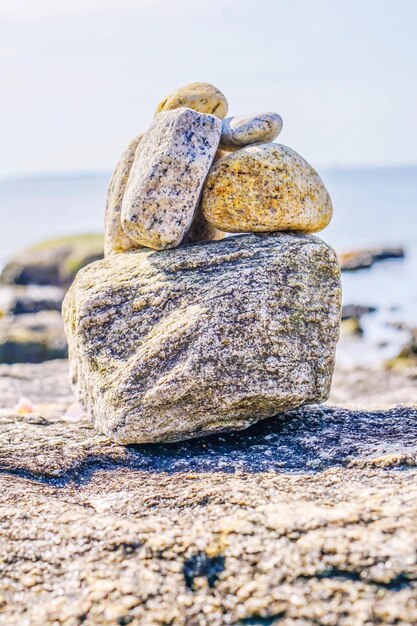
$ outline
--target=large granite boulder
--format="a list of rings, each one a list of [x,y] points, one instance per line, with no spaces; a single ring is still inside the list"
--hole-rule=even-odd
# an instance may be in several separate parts
[[[120,443],[182,440],[217,431],[238,430],[275,413],[305,404],[324,401],[329,393],[340,320],[340,273],[336,255],[329,246],[314,236],[277,235],[249,235],[185,246],[173,251],[154,252],[144,251],[113,256],[81,270],[66,297],[63,308],[70,353],[73,389],[98,430]]]

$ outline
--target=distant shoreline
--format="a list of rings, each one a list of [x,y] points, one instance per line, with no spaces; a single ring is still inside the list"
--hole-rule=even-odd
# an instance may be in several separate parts
[[[94,179],[107,178],[111,176],[111,170],[100,170],[96,171],[93,170],[89,171],[66,171],[53,173],[53,172],[48,173],[48,172],[36,174],[18,174],[11,176],[0,178],[0,184],[7,184],[21,182],[47,182],[64,180],[62,181],[85,179],[89,180]]]

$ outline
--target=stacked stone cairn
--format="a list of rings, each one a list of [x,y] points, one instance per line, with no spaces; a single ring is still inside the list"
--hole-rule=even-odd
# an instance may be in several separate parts
[[[334,366],[335,348],[339,331],[341,296],[339,264],[332,248],[311,233],[325,228],[332,217],[332,205],[328,192],[315,170],[291,148],[273,142],[282,129],[282,119],[276,112],[225,118],[229,107],[224,95],[211,84],[193,83],[176,91],[160,102],[150,129],[132,140],[117,165],[110,184],[105,219],[105,258],[81,269],[66,297],[63,310],[69,347],[72,386],[80,402],[98,430],[121,444],[180,440],[225,431],[244,429],[259,420],[305,404],[323,402],[328,396]]]

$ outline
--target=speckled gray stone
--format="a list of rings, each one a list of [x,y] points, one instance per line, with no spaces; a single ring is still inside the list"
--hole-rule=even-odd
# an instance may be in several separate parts
[[[282,129],[283,123],[281,116],[276,113],[270,112],[265,113],[230,117],[223,120],[222,125],[221,144],[225,146],[243,146],[260,142],[271,142],[278,136]]]
[[[105,231],[104,246],[105,256],[138,250],[143,246],[133,241],[123,230],[121,222],[121,208],[124,194],[137,147],[144,134],[142,132],[132,140],[122,155],[115,169],[111,179],[108,192],[105,216]],[[184,242],[190,242],[221,239],[226,235],[208,223],[202,214],[201,210],[197,210],[192,223],[184,238]]]
[[[106,209],[105,214],[105,238],[104,242],[105,256],[109,255],[139,249],[140,245],[134,242],[124,231],[121,224],[121,210],[123,198],[131,168],[133,163],[137,147],[144,134],[142,133],[134,138],[123,153],[115,169],[111,179],[108,192]]]
[[[221,122],[219,118],[182,107],[174,110],[164,111],[157,115],[148,131],[139,144],[132,166],[123,199],[122,210],[122,227],[126,234],[138,244],[156,249],[163,249],[177,246],[182,240],[193,220],[202,187],[218,146],[221,130]]]
[[[335,252],[317,237],[277,234],[273,235],[251,235],[185,246],[174,251],[137,253],[117,255],[90,265],[79,273],[64,302],[63,310],[69,346],[73,388],[84,409],[93,419],[97,429],[119,443],[174,441],[216,432],[242,429],[263,418],[293,407],[325,400],[329,392],[340,319],[340,272]]]

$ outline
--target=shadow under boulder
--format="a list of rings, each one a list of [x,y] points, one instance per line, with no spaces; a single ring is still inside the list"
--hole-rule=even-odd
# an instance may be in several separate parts
[[[294,410],[259,422],[243,431],[175,443],[120,446],[94,430],[87,418],[45,417],[37,412],[21,416],[11,413],[0,414],[0,447],[2,451],[1,471],[30,477],[64,486],[72,481],[86,483],[96,470],[122,468],[154,474],[201,473],[312,473],[339,467],[411,467],[417,465],[417,408],[399,407],[384,411],[362,411],[315,405]]]

